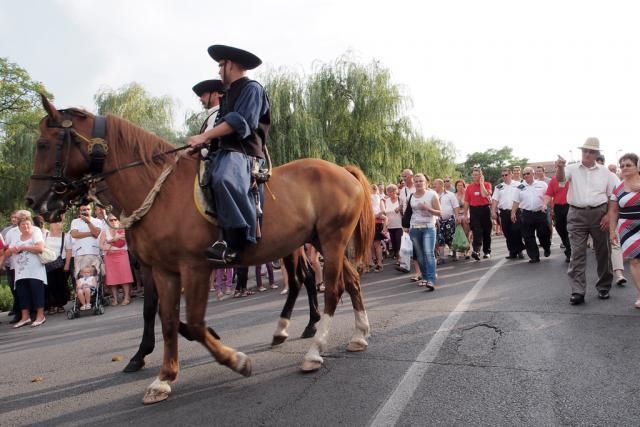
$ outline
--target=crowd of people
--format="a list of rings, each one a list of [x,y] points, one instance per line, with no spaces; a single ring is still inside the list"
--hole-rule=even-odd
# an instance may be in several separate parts
[[[473,169],[469,184],[461,179],[454,182],[451,177],[432,179],[426,174],[404,170],[397,185],[372,184],[371,198],[376,221],[376,231],[372,248],[373,257],[361,268],[365,273],[382,271],[381,261],[386,250],[394,254],[397,269],[404,273],[410,272],[401,261],[401,240],[404,232],[410,237],[413,265],[417,274],[410,279],[430,292],[437,288],[437,266],[448,260],[473,259],[477,262],[492,258],[492,235],[504,235],[510,261],[528,258],[528,263],[534,264],[551,255],[552,236],[554,228],[559,236],[568,271],[571,294],[569,302],[574,305],[585,302],[587,246],[595,251],[598,279],[596,285],[598,298],[607,300],[613,282],[622,287],[626,283],[624,259],[629,259],[629,271],[639,293],[635,306],[640,309],[640,179],[637,154],[629,153],[621,157],[618,164],[605,166],[598,139],[590,138],[580,147],[582,160],[569,165],[560,157],[556,163],[556,172],[548,177],[542,165],[534,167],[515,165],[503,168],[500,181],[493,186],[486,181],[479,167]],[[454,236],[463,235],[468,245],[454,244]]]
[[[36,327],[46,322],[46,316],[63,312],[74,291],[80,312],[89,310],[98,295],[98,284],[102,282],[111,293],[110,306],[119,305],[118,288],[122,286],[123,294],[121,305],[129,305],[131,296],[130,288],[134,281],[131,259],[127,248],[125,232],[119,228],[118,219],[112,215],[107,216],[103,206],[96,206],[93,217],[90,204],[79,207],[79,215],[71,221],[68,233],[63,232],[64,217],[47,225],[41,216],[33,216],[29,210],[17,210],[11,214],[10,223],[0,234],[0,264],[6,271],[7,281],[13,294],[13,307],[9,314],[15,316],[10,322],[15,329],[28,325]]]
[[[416,271],[411,280],[429,291],[437,290],[437,265],[461,259],[481,261],[492,257],[492,236],[503,234],[506,243],[509,261],[527,259],[533,265],[551,255],[551,239],[554,228],[559,236],[568,271],[571,292],[570,303],[576,305],[585,302],[587,249],[593,248],[597,264],[597,296],[607,300],[613,282],[621,287],[626,283],[624,259],[629,259],[629,271],[638,291],[635,307],[640,308],[640,178],[637,154],[629,153],[621,157],[618,165],[605,166],[597,138],[590,138],[581,146],[582,160],[568,165],[564,159],[558,158],[555,175],[547,176],[543,167],[505,167],[495,187],[486,181],[480,167],[473,169],[470,183],[450,177],[432,179],[426,174],[403,170],[399,183],[371,185],[371,198],[376,225],[371,258],[360,268],[363,273],[383,271],[384,256],[394,256],[397,270],[404,272]],[[136,282],[124,230],[120,229],[118,219],[97,205],[93,217],[90,205],[80,206],[78,217],[71,221],[69,233],[63,231],[63,219],[46,225],[41,216],[33,217],[27,209],[12,212],[11,222],[0,234],[0,264],[4,267],[14,298],[12,327],[39,326],[46,322],[45,314],[63,313],[73,290],[81,311],[90,309],[99,284],[103,282],[111,297],[110,305],[119,305],[118,289],[122,289],[121,305],[130,304],[131,286]],[[228,295],[238,298],[254,294],[247,286],[249,268],[218,268],[212,271],[210,287],[219,300]],[[268,286],[262,284],[262,266],[255,267],[256,292],[277,289],[272,263],[267,263]],[[308,244],[307,254],[315,273],[318,291],[323,293],[321,255]],[[412,261],[401,264],[403,236],[407,233]],[[280,293],[287,294],[286,272],[282,268],[284,287]],[[43,262],[45,252],[49,253],[48,262]]]

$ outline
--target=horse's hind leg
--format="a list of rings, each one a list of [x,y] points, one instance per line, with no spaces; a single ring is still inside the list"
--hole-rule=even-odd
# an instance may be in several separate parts
[[[143,399],[143,404],[150,404],[159,402],[168,398],[171,391],[170,383],[176,379],[179,371],[178,356],[178,343],[177,339],[179,320],[180,294],[180,284],[178,276],[168,273],[160,272],[154,268],[153,273],[153,277],[157,286],[164,343],[164,348],[163,361],[159,376],[154,381],[147,389]]]
[[[299,294],[301,283],[303,283],[307,292],[309,303],[310,315],[308,323],[302,334],[301,338],[310,338],[314,336],[316,332],[316,324],[320,319],[320,315],[318,307],[317,291],[315,285],[315,277],[302,248],[301,248],[284,259],[284,267],[287,272],[287,277],[289,288],[289,292],[274,334],[272,342],[272,346],[282,344],[288,337],[287,331],[294,306]]]
[[[309,321],[302,334],[301,338],[309,338],[314,337],[317,331],[316,324],[320,321],[321,317],[318,306],[318,295],[315,276],[310,264],[304,256],[299,267],[301,271],[303,283],[307,292],[310,313],[309,314]]]
[[[325,299],[324,313],[317,327],[318,329],[311,346],[309,350],[305,355],[301,369],[306,372],[314,371],[322,367],[323,359],[319,353],[326,351],[330,326],[339,300],[344,290],[344,284],[342,278],[343,253],[346,245],[346,238],[344,242],[330,242],[326,245],[323,241],[323,253],[325,260],[324,269],[325,287],[325,291],[324,295]],[[335,228],[331,231],[335,234]]]
[[[355,352],[365,350],[369,344],[366,339],[370,334],[370,327],[362,296],[359,276],[347,258],[344,258],[343,277],[346,290],[349,294],[351,299],[355,317],[355,331],[347,347],[347,351]]]
[[[204,318],[209,294],[208,280],[210,267],[206,266],[191,266],[181,269],[182,282],[185,290],[184,297],[185,295],[187,314],[187,330],[191,338],[203,344],[220,364],[227,366],[233,370],[245,376],[251,376],[251,360],[243,353],[222,344],[220,340],[216,338],[206,326]]]
[[[279,319],[277,323],[275,332],[274,332],[271,345],[276,346],[282,344],[289,337],[287,330],[290,324],[290,320],[294,306],[300,291],[300,286],[295,273],[297,261],[293,255],[288,255],[283,260],[283,266],[286,270],[289,290],[284,307],[283,308]]]

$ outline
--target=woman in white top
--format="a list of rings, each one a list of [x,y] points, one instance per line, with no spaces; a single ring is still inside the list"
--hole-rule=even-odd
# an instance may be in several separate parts
[[[118,305],[117,291],[117,287],[121,285],[123,289],[123,298],[122,305],[128,305],[130,302],[130,286],[133,281],[133,277],[129,261],[128,250],[125,238],[125,233],[123,229],[117,229],[119,222],[115,216],[111,214],[108,217],[108,227],[102,231],[99,237],[99,245],[101,250],[104,251],[105,279],[105,284],[111,290],[112,298],[111,305]]]
[[[430,179],[423,174],[416,174],[414,177],[414,183],[416,190],[409,200],[403,218],[402,224],[404,229],[409,229],[409,234],[413,243],[414,254],[420,267],[422,278],[421,286],[425,286],[427,291],[431,291],[435,290],[436,272],[435,245],[436,245],[436,218],[441,215],[439,199],[437,193],[433,190],[427,187]]]
[[[5,251],[5,255],[13,255],[13,264],[15,271],[15,284],[21,311],[21,320],[15,324],[13,328],[19,328],[32,322],[29,315],[30,307],[34,308],[36,312],[36,320],[31,323],[33,327],[39,326],[46,321],[44,314],[45,286],[47,280],[45,268],[38,256],[44,250],[44,242],[41,231],[34,226],[30,217],[21,217],[18,223],[20,236],[11,242],[11,246]]]
[[[399,265],[398,257],[399,257],[400,246],[402,234],[402,226],[401,222],[402,218],[401,214],[400,201],[398,197],[398,186],[391,184],[386,187],[387,197],[384,204],[385,207],[384,212],[387,218],[387,222],[386,226],[390,237],[392,248],[394,252],[394,257],[396,260],[396,265]]]

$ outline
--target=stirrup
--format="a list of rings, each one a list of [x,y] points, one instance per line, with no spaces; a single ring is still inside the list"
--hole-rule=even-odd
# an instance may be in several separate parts
[[[226,242],[222,240],[219,240],[205,250],[205,254],[207,258],[207,260],[219,266],[226,266],[230,264],[234,264],[237,260],[238,256],[237,252],[230,248],[228,246]]]

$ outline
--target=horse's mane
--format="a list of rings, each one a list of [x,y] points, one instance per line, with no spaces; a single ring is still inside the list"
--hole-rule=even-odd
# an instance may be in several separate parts
[[[110,144],[110,152],[116,165],[121,165],[127,162],[141,160],[144,162],[146,167],[141,167],[141,175],[154,180],[157,175],[165,166],[165,159],[160,157],[153,161],[153,156],[173,148],[168,142],[157,136],[137,126],[125,119],[111,114],[107,114],[107,133]],[[123,159],[123,153],[134,153],[134,158]]]

